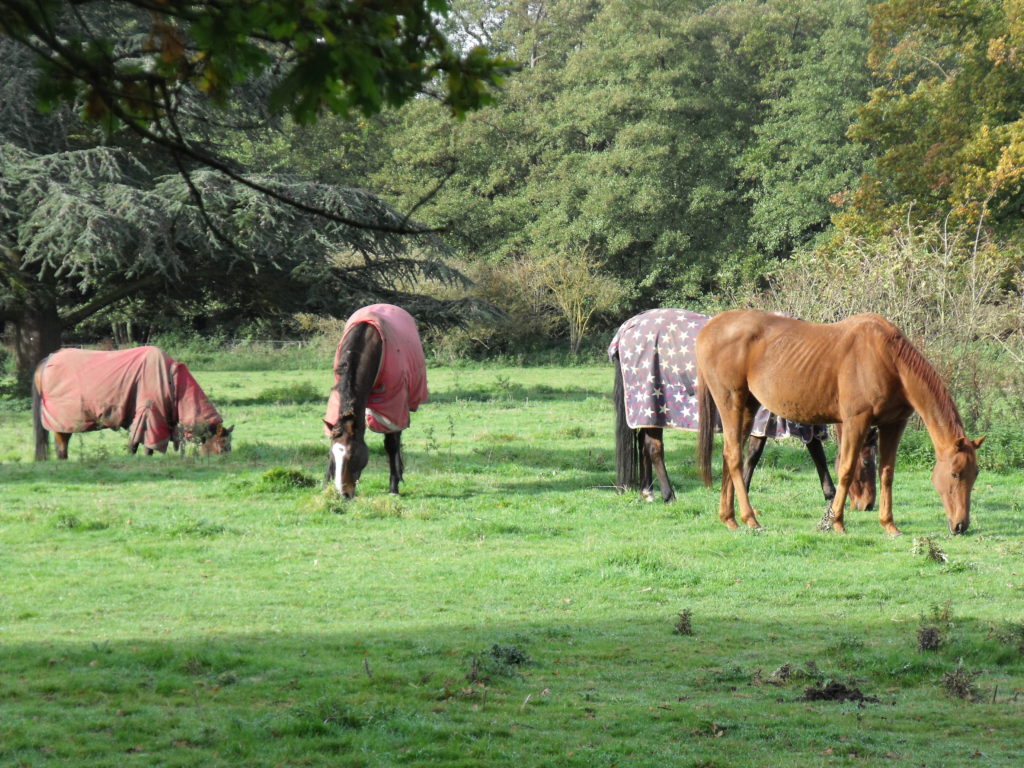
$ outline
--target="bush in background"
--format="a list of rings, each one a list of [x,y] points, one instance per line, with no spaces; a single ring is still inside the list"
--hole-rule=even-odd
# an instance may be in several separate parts
[[[908,224],[890,235],[870,242],[851,236],[841,236],[830,247],[800,254],[768,275],[770,289],[753,292],[733,303],[764,308],[817,322],[833,322],[857,313],[874,312],[893,322],[919,347],[947,382],[967,426],[972,431],[992,429],[1024,407],[1024,339],[1022,258],[1018,250],[998,247],[981,229],[947,229],[944,223]]]

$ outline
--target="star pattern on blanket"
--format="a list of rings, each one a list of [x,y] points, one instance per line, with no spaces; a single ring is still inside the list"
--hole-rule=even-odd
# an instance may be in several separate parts
[[[621,325],[607,350],[611,361],[618,352],[622,372],[627,423],[632,428],[648,427],[671,428],[696,431],[699,424],[695,346],[697,335],[710,320],[710,316],[682,309],[667,308],[649,310],[631,318]],[[780,418],[760,407],[751,434],[777,438],[798,437],[806,443],[815,436],[827,437],[827,427],[803,425]]]
[[[610,359],[618,351],[623,377],[627,421],[631,427],[670,427],[689,430],[697,430],[696,371],[695,344],[696,335],[709,320],[708,316],[679,309],[654,309],[633,317],[621,326],[612,341],[609,350]]]

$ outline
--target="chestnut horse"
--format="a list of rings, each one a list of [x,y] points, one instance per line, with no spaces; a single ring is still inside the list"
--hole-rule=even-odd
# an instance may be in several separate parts
[[[388,456],[390,475],[389,493],[397,495],[404,470],[401,449],[402,430],[409,426],[409,414],[428,398],[424,355],[414,319],[404,310],[394,305],[376,304],[358,310],[348,319],[335,355],[334,368],[335,382],[323,422],[331,443],[325,474],[325,484],[332,485],[346,499],[352,498],[361,475],[368,462],[369,450],[365,441],[367,426],[373,431],[384,433],[384,445]]]
[[[698,462],[705,485],[711,485],[712,425],[718,412],[723,426],[723,473],[719,517],[729,528],[736,528],[734,494],[739,497],[741,519],[752,528],[760,527],[742,480],[742,449],[759,405],[786,418],[811,423],[839,423],[843,430],[838,467],[838,488],[832,505],[833,529],[844,533],[843,510],[858,454],[872,425],[878,427],[878,449],[881,480],[879,519],[887,534],[899,535],[892,513],[892,484],[897,447],[910,416],[916,411],[925,423],[937,457],[931,480],[943,502],[950,532],[957,535],[967,531],[970,521],[970,494],[978,474],[977,449],[985,439],[968,440],[953,400],[939,375],[899,329],[880,316],[864,313],[833,324],[815,324],[759,310],[733,310],[714,317],[698,335],[696,344],[700,427],[698,441]]]
[[[664,308],[642,312],[622,323],[610,344],[608,354],[615,367],[613,397],[616,414],[615,422],[617,487],[621,490],[638,486],[643,497],[652,501],[654,476],[658,478],[662,499],[668,503],[676,498],[665,464],[663,435],[665,427],[695,432],[697,404],[694,394],[695,335],[708,322],[710,316],[682,309]],[[821,440],[827,433],[825,428],[785,422],[765,411],[759,418],[761,436],[752,436],[743,469],[744,484],[747,489],[769,437],[797,436],[804,442],[815,466],[826,503],[830,503],[836,493]],[[856,509],[871,509],[875,500],[875,441],[868,440],[861,452],[857,480],[848,492]]]

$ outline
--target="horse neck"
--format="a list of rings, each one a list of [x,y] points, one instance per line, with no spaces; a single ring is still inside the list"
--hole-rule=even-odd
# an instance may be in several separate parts
[[[382,349],[379,335],[373,327],[365,323],[359,325],[347,334],[340,353],[337,372],[338,380],[336,387],[340,396],[340,412],[342,415],[352,412],[357,433],[362,434],[366,427],[365,413],[367,402],[380,368]]]
[[[897,366],[907,400],[923,420],[937,453],[941,448],[950,446],[965,436],[964,428],[956,406],[944,382],[932,366],[910,342],[900,335],[895,344]]]

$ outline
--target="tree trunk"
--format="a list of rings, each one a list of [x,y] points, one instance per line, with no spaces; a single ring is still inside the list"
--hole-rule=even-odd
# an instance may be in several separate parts
[[[56,305],[49,302],[40,302],[26,308],[20,318],[13,323],[17,366],[17,389],[20,394],[28,395],[30,389],[32,376],[38,364],[50,353],[60,348],[62,335],[62,324]]]

